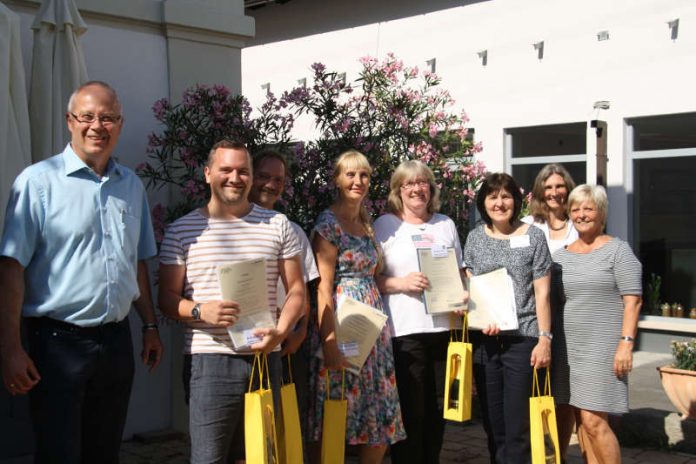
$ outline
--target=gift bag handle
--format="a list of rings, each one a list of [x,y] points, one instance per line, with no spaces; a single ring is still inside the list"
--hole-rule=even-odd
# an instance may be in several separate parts
[[[259,352],[254,355],[254,359],[252,365],[251,374],[249,380],[248,392],[252,391],[253,382],[255,373],[258,369],[259,382],[259,386],[262,390],[264,387],[264,368],[266,373],[265,377],[267,390],[271,388],[270,383],[270,378],[267,358],[265,353]]]
[[[457,332],[455,325],[457,316],[453,313],[450,313],[450,342],[456,342],[460,341],[465,343],[469,343],[468,322],[468,311],[464,311],[462,318],[462,339],[458,341]]]
[[[341,396],[341,400],[344,400],[345,380],[345,369],[343,368],[341,369],[342,375],[342,379]],[[327,393],[327,399],[330,399],[330,380],[329,369],[326,369],[326,373]]]
[[[533,376],[533,380],[532,395],[534,397],[542,396],[539,384],[538,377],[537,369],[534,368]],[[544,392],[543,396],[551,396],[550,373],[550,367],[546,367],[546,373],[544,385]]]
[[[293,374],[291,364],[291,356],[292,356],[289,352],[286,357],[287,361],[287,365],[288,375],[289,381],[287,382],[285,381],[285,377],[283,374],[281,377],[282,384],[285,385],[294,383],[293,376]]]

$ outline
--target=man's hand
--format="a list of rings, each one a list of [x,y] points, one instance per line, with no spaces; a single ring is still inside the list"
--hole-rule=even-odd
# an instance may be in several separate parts
[[[14,395],[27,393],[39,382],[41,378],[32,360],[21,346],[11,349],[3,349],[1,356],[2,360],[2,372],[4,385],[10,394]]]
[[[250,345],[250,350],[257,352],[263,352],[267,354],[271,352],[277,345],[283,341],[284,335],[279,332],[276,328],[260,328],[254,330],[254,335],[263,339],[260,342]]]
[[[160,339],[158,330],[146,330],[143,334],[143,348],[141,354],[142,360],[144,364],[149,366],[148,372],[152,372],[157,367],[161,360],[164,350]]]
[[[222,300],[218,301],[213,301],[202,304],[200,308],[201,320],[209,324],[225,327],[229,327],[235,324],[238,318],[239,310],[239,304],[236,302],[228,300]]]

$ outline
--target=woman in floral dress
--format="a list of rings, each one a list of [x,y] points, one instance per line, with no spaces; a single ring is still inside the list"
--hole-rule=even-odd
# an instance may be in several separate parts
[[[316,390],[316,401],[309,417],[309,441],[319,441],[321,436],[323,403],[326,398],[326,369],[330,370],[331,398],[341,398],[341,368],[347,365],[336,341],[334,313],[337,299],[345,295],[383,311],[381,298],[374,279],[379,260],[379,254],[369,216],[363,204],[369,188],[371,168],[366,158],[357,151],[347,151],[336,160],[333,177],[337,191],[336,201],[331,207],[321,213],[314,227],[313,244],[320,275],[318,287],[318,320],[323,362],[316,362],[312,381]],[[393,356],[390,342],[391,332],[387,323],[358,375],[345,371],[345,396],[347,404],[346,442],[351,445],[360,445],[360,463],[381,463],[388,445],[405,438],[396,386]]]

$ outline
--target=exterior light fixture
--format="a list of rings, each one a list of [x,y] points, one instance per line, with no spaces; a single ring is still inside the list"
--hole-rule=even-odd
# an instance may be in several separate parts
[[[297,82],[298,85],[304,88],[306,87],[307,79],[305,78],[300,78],[302,79],[298,79]]]
[[[679,20],[678,18],[667,22],[668,27],[670,28],[671,34],[671,38],[673,41],[677,39],[678,35],[679,24]]]
[[[610,107],[610,101],[609,101],[601,100],[603,101],[598,101],[594,102],[593,107],[594,109],[603,110],[608,110]]]
[[[600,41],[604,41],[609,40],[609,32],[608,30],[604,30],[597,33],[597,40]]]
[[[544,41],[540,41],[533,44],[533,48],[537,51],[537,56],[539,60],[542,60],[544,55]]]
[[[482,66],[487,66],[487,58],[488,54],[487,50],[482,50],[477,53],[478,58],[480,58]]]
[[[270,83],[266,83],[261,85],[261,89],[265,91],[267,95],[270,94],[271,90],[270,89]]]
[[[436,58],[432,58],[432,59],[426,61],[426,64],[432,73],[435,73],[436,71]]]

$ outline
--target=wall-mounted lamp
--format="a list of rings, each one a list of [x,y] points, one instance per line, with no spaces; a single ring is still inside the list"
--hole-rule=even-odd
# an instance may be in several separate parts
[[[270,83],[266,83],[261,85],[261,89],[265,91],[267,95],[270,94],[271,90],[270,89]]]
[[[478,58],[480,58],[482,66],[487,66],[487,58],[488,54],[487,50],[482,50],[477,53]]]
[[[304,88],[306,87],[307,79],[305,78],[300,78],[302,79],[298,79],[297,82],[298,85]]]
[[[609,101],[601,100],[603,101],[598,101],[594,102],[593,107],[593,109],[603,110],[607,110],[610,109],[610,101]]]
[[[600,41],[604,41],[609,40],[609,32],[608,30],[604,30],[597,33],[597,40]]]
[[[544,41],[540,41],[533,44],[533,48],[537,51],[537,56],[539,60],[543,60],[544,50]]]
[[[430,72],[435,73],[436,71],[436,58],[432,58],[432,59],[426,61],[426,65],[430,70]]]
[[[346,83],[346,73],[345,72],[337,74],[338,79],[344,86]]]
[[[670,28],[671,34],[671,38],[672,40],[676,40],[678,36],[679,23],[679,19],[678,18],[667,22],[668,27]]]

